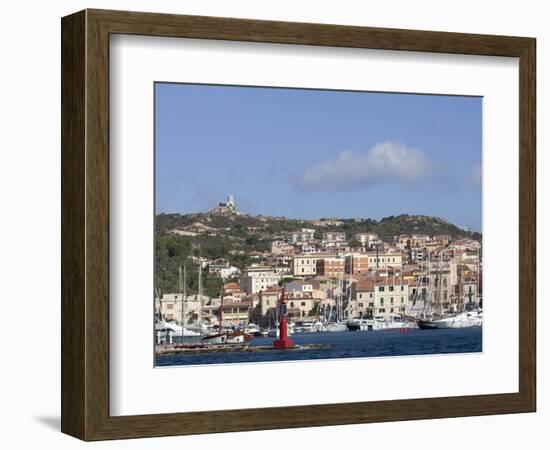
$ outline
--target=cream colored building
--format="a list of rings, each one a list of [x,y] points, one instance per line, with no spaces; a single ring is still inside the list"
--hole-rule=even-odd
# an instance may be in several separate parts
[[[398,268],[402,266],[403,261],[403,257],[401,253],[393,251],[391,252],[384,252],[368,251],[370,252],[348,254],[346,257],[346,273],[351,274],[358,274],[365,273],[370,270],[394,268]]]
[[[247,301],[235,301],[235,299],[231,299],[226,302],[224,298],[223,307],[222,326],[228,326],[245,325],[249,323],[250,319],[251,306],[251,302]]]
[[[363,280],[353,286],[352,293],[352,302],[350,314],[354,317],[363,317],[372,315],[378,317],[389,318],[393,315],[406,313],[410,309],[409,296],[409,286],[404,280],[391,278],[385,279],[377,279],[375,284],[372,279]]]
[[[353,236],[353,239],[357,241],[363,245],[367,245],[373,242],[377,242],[378,240],[378,235],[374,233],[358,233]]]
[[[240,289],[247,294],[255,294],[265,290],[272,286],[277,285],[282,275],[281,273],[277,273],[273,267],[267,266],[253,266],[246,269],[245,273],[240,277]]]
[[[303,228],[301,229],[290,233],[290,239],[293,244],[304,243],[306,243],[313,240],[314,238],[315,233],[315,229]]]
[[[317,274],[317,260],[318,258],[312,255],[295,255],[292,261],[292,274],[295,276],[313,276]]]
[[[288,315],[293,318],[299,318],[309,316],[315,305],[315,300],[310,293],[295,292],[287,298],[288,311]]]
[[[202,305],[197,295],[189,296],[188,295],[184,306],[182,302],[182,295],[178,293],[168,293],[163,295],[160,299],[156,298],[155,303],[155,308],[157,316],[160,313],[163,319],[170,322],[175,322],[180,325],[182,321],[182,311],[184,323],[188,323],[198,319],[205,320],[209,319],[209,315],[206,313],[205,308],[211,300],[206,296],[202,296]]]

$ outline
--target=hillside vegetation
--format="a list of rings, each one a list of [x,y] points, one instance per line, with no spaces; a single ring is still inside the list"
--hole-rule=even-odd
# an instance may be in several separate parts
[[[401,234],[448,234],[454,238],[467,237],[481,240],[481,234],[462,229],[444,220],[434,217],[418,215],[403,215],[386,217],[380,220],[368,219],[338,219],[342,224],[338,226],[315,226],[311,221],[290,219],[281,217],[255,216],[228,214],[199,213],[201,214],[161,214],[156,216],[155,227],[155,266],[156,285],[163,292],[173,292],[177,289],[178,267],[186,264],[188,295],[194,294],[198,286],[198,266],[195,259],[199,254],[199,248],[202,257],[210,259],[225,258],[233,265],[242,269],[252,263],[251,253],[269,251],[272,241],[283,238],[287,232],[305,228],[315,229],[315,237],[321,239],[324,232],[341,231],[346,233],[346,237],[349,241],[354,234],[362,232],[373,232],[386,241],[391,241],[393,236]],[[221,279],[203,272],[203,291],[205,295],[214,296],[218,295],[221,284]]]

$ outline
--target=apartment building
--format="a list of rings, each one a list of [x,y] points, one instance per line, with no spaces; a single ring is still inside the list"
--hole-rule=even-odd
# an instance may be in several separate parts
[[[311,276],[317,274],[317,263],[318,257],[311,255],[294,255],[292,263],[292,274],[295,276]]]

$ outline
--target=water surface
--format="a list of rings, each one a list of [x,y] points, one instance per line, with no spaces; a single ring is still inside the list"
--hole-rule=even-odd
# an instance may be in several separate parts
[[[219,364],[232,363],[301,360],[374,357],[482,352],[482,327],[473,328],[438,330],[424,330],[416,329],[403,332],[399,330],[322,333],[301,333],[290,336],[296,345],[300,345],[312,343],[325,344],[331,348],[304,350],[272,350],[261,352],[156,355],[156,366]],[[271,346],[274,338],[254,338],[248,345],[265,346]]]

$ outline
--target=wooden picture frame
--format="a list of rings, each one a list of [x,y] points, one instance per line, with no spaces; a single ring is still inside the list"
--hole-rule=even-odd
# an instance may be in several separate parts
[[[536,411],[536,222],[535,39],[528,38],[344,26],[99,10],[86,10],[62,18],[62,421],[62,432],[86,440],[114,439],[331,425],[526,412]],[[109,35],[118,33],[139,35],[375,49],[513,57],[519,58],[520,99],[519,104],[520,134],[519,249],[519,392],[502,394],[297,406],[133,416],[109,416]]]

